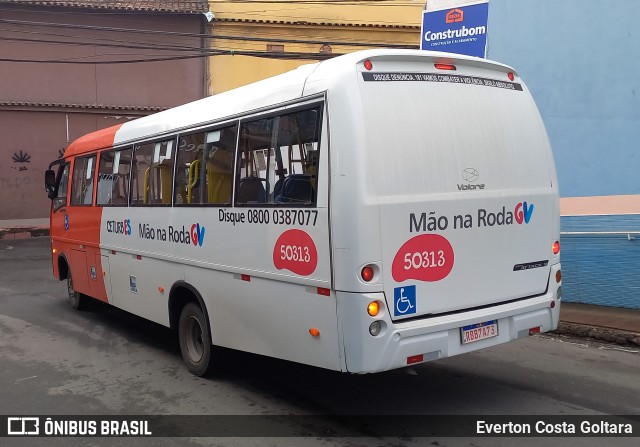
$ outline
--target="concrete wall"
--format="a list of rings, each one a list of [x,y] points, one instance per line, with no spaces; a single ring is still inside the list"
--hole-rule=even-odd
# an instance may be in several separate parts
[[[640,29],[637,22],[640,17],[640,3],[636,0],[609,0],[605,2],[597,0],[490,0],[488,57],[514,66],[526,81],[542,113],[554,149],[562,197],[640,194],[640,183],[634,174],[640,162],[640,60]]]
[[[341,2],[313,4],[294,0],[285,1],[275,4],[263,4],[210,1],[210,8],[215,14],[211,33],[214,37],[211,41],[211,50],[264,53],[269,51],[269,45],[282,45],[285,53],[303,53],[309,57],[293,60],[246,56],[240,54],[215,56],[210,59],[211,85],[210,94],[215,94],[291,70],[301,65],[319,61],[325,42],[330,44],[332,54],[344,54],[372,47],[376,44],[397,45],[409,45],[419,49],[420,39],[420,24],[425,0],[390,0],[383,3],[363,1],[354,6]],[[353,42],[366,44],[364,46],[348,45]],[[279,39],[295,40],[300,42],[283,42]]]
[[[71,28],[75,25],[141,30],[201,33],[201,15],[159,14],[109,14],[54,12],[1,11],[0,18],[19,22],[42,22],[66,25],[62,27],[50,25],[5,24],[0,32],[0,58],[29,60],[96,61],[101,63],[95,64],[28,63],[0,62],[0,101],[52,102],[61,103],[170,107],[203,97],[205,93],[203,78],[207,58],[198,58],[146,63],[102,63],[117,60],[137,60],[197,53],[202,43],[200,37],[191,37]],[[194,48],[194,51],[162,50],[166,45]],[[13,40],[17,38],[36,40],[41,42]]]
[[[606,305],[640,308],[640,277],[635,270],[640,263],[640,219],[640,183],[636,175],[640,162],[640,60],[638,56],[640,45],[640,3],[636,0],[490,0],[488,57],[514,66],[532,91],[548,131],[557,165],[561,196],[561,213],[563,280],[566,300]]]
[[[0,31],[0,58],[29,60],[35,62],[0,62],[0,206],[0,220],[48,218],[50,203],[44,191],[43,174],[49,163],[61,155],[69,142],[87,133],[146,115],[162,108],[174,106],[201,98],[206,94],[205,70],[208,66],[206,57],[147,63],[107,64],[88,64],[78,65],[41,62],[45,60],[76,61],[104,61],[142,59],[197,53],[204,41],[197,34],[202,32],[203,19],[201,14],[114,13],[82,11],[66,8],[35,8],[27,13],[22,6],[2,8],[0,18],[13,23],[5,23]],[[113,31],[79,28],[73,25],[193,33],[195,37],[135,33],[131,31]],[[174,50],[176,46],[193,48],[197,51]],[[167,45],[175,47],[170,51],[161,49]],[[131,48],[136,46],[146,46],[151,48]]]
[[[67,113],[63,111],[23,110],[0,110],[0,129],[2,129],[2,138],[0,145],[0,220],[29,219],[48,217],[50,202],[44,190],[44,173],[50,162],[60,157],[67,145],[67,135],[66,130],[68,124],[70,141],[94,130],[112,126],[128,120],[120,115],[97,113]]]

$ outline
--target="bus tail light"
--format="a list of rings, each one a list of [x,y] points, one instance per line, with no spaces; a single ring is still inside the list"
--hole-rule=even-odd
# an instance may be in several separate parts
[[[372,336],[376,336],[379,335],[382,330],[382,325],[381,321],[374,321],[369,327],[369,332]]]
[[[373,67],[372,62],[368,59],[364,61],[364,68],[369,71],[372,70]]]
[[[541,332],[541,328],[539,325],[538,327],[534,327],[529,329],[529,336],[537,334]]]
[[[374,270],[372,266],[368,265],[364,267],[363,267],[361,271],[361,277],[364,282],[369,282],[373,280],[374,276]]]
[[[507,76],[510,81],[514,81],[515,77],[514,73],[513,72],[509,72],[507,75]]]
[[[555,279],[557,283],[560,283],[562,279],[562,275],[561,270],[558,270],[555,275]]]
[[[418,363],[420,363],[424,361],[424,354],[419,354],[421,355],[416,355],[407,357],[407,365]]]
[[[380,311],[380,303],[377,301],[372,301],[368,306],[367,311],[370,316],[374,317],[378,315]]]
[[[552,251],[554,255],[558,255],[560,251],[560,242],[558,241],[553,242]]]
[[[311,328],[310,327],[309,332],[313,337],[319,337],[320,335],[320,331],[316,328]]]
[[[436,67],[434,68],[441,70],[455,71],[457,69],[455,65],[451,64],[447,64],[437,63],[433,65]]]

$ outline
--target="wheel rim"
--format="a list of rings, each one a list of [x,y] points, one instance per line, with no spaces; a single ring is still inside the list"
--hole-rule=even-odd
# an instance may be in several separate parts
[[[195,363],[199,362],[202,358],[204,354],[204,344],[202,338],[202,329],[200,323],[194,316],[190,316],[185,323],[185,337],[187,352],[191,360]]]

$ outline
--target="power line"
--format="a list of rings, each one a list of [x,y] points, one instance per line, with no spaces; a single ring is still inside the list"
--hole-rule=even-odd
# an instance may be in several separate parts
[[[169,31],[147,30],[124,28],[105,27],[90,25],[81,25],[46,22],[20,21],[4,19],[0,19],[0,23],[6,23],[16,25],[39,26],[69,29],[84,29],[101,31],[139,33],[152,35],[201,38],[229,40],[238,40],[264,42],[293,43],[319,45],[327,44],[332,45],[397,48],[416,48],[412,45],[400,44],[392,44],[380,42],[365,42],[314,40],[288,39],[269,37],[253,37],[213,34],[189,33]],[[98,40],[99,38],[87,36],[70,36],[54,33],[41,33],[41,35],[52,35],[58,37],[63,37]],[[32,34],[38,34],[38,32],[34,32],[14,30],[4,30],[10,32],[20,32]],[[101,39],[105,41],[124,42],[130,43],[129,41],[106,39]],[[168,45],[163,43],[155,43],[148,42],[149,45]]]
[[[410,6],[416,4],[409,1],[387,0],[296,0],[292,1],[280,0],[218,0],[217,3],[238,4],[285,4],[289,5],[304,4],[317,4],[342,6],[351,4],[361,6],[369,6],[365,3],[395,4],[399,6]],[[55,6],[60,5],[73,7],[74,6],[90,9],[90,7],[83,5],[69,5],[69,0],[47,0],[47,6]],[[122,8],[130,8],[132,2],[124,0],[120,1],[116,0],[109,0],[110,6],[122,4]],[[42,7],[43,0],[22,0],[14,4],[36,5]],[[196,0],[195,3],[200,3],[204,6],[206,2],[201,0],[200,2]],[[93,1],[96,6],[100,5],[101,1]],[[146,12],[146,9],[133,10],[139,12]]]
[[[293,39],[271,38],[250,37],[227,35],[210,35],[210,39],[223,40],[228,40],[250,42],[269,42],[320,45],[349,46],[390,48],[399,49],[415,49],[417,45],[394,44],[370,42],[337,41],[323,40],[307,40]],[[196,51],[202,48],[196,47],[176,46],[172,45],[155,43],[125,44],[90,42],[69,41],[10,37],[0,37],[0,41],[7,41],[50,44],[55,45],[90,46],[135,49],[156,49],[182,51]],[[45,35],[47,33],[32,33]],[[11,31],[0,29],[0,31]],[[68,37],[61,35],[56,35],[62,37]],[[79,38],[82,36],[75,36]]]
[[[116,44],[89,42],[67,41],[62,41],[39,39],[15,38],[8,38],[0,37],[0,41],[16,42],[39,43],[54,45],[86,46],[97,47],[121,48],[132,49],[156,50],[177,51],[199,51],[201,48],[187,47],[176,47],[156,45],[134,45]]]
[[[324,60],[339,56],[342,54],[330,53],[277,52],[268,52],[240,50],[206,50],[201,53],[203,54],[165,57],[152,57],[141,59],[127,59],[103,61],[86,61],[72,60],[50,59],[26,59],[0,58],[0,62],[30,63],[69,64],[74,65],[92,65],[123,64],[170,61],[215,56],[235,56],[233,55],[275,59],[308,60]],[[99,55],[87,57],[101,57]]]

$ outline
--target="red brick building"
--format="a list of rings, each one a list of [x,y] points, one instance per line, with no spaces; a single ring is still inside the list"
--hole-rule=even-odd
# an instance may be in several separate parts
[[[208,22],[205,13],[209,10],[207,1],[17,1],[0,1],[0,205],[0,220],[43,218],[48,216],[50,203],[43,189],[43,172],[51,161],[58,158],[68,143],[84,134],[206,96],[208,85],[207,40]]]

